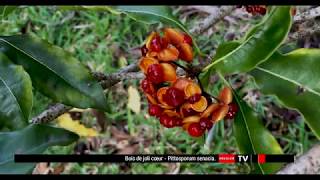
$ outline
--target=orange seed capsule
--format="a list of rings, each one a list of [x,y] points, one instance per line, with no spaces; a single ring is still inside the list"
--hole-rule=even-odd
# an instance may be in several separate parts
[[[200,116],[188,116],[190,117],[185,117],[183,120],[183,124],[188,123],[196,123],[200,121]]]
[[[192,83],[192,80],[188,78],[182,77],[183,78],[178,78],[174,83],[172,86],[175,88],[180,89],[178,90],[184,91],[186,86],[190,83]]]
[[[151,42],[157,35],[158,37],[158,33],[153,31],[147,38],[146,42],[146,46],[149,51],[151,48]]]
[[[157,105],[157,100],[149,94],[146,94],[146,96],[149,102],[154,105]]]
[[[196,112],[191,108],[191,104],[190,103],[186,103],[182,105],[179,110],[181,117],[185,117],[190,116],[196,114]]]
[[[148,53],[147,51],[146,57],[156,58],[158,54],[158,53],[153,51],[149,51]]]
[[[219,97],[219,101],[220,99],[223,103],[228,104],[232,102],[232,92],[230,88],[228,87],[224,87],[222,91],[220,93],[218,99]]]
[[[160,88],[157,92],[157,98],[160,103],[160,104],[159,106],[165,109],[172,109],[175,107],[170,106],[163,100],[163,96],[169,88],[170,87],[164,87]]]
[[[208,103],[205,97],[203,96],[201,96],[201,99],[193,104],[191,104],[191,108],[196,111],[199,112],[204,112],[202,111],[206,110]]]
[[[146,75],[148,67],[153,64],[159,64],[158,60],[154,59],[156,58],[148,57],[142,57],[139,61],[139,67]]]
[[[168,38],[169,42],[173,44],[173,45],[177,45],[183,42],[184,40],[184,34],[180,32],[179,31],[172,28],[165,28],[164,31],[166,37]]]
[[[201,92],[202,92],[200,87],[196,84],[192,82],[193,83],[188,83],[188,86],[187,84],[184,90],[186,97],[188,98],[196,94],[201,94]]]
[[[189,127],[191,123],[187,123],[183,124],[182,128],[184,129],[182,130],[188,130]]]
[[[193,59],[193,51],[191,46],[187,43],[182,43],[181,45],[180,43],[179,50],[179,58],[187,62],[191,62]]]
[[[212,104],[209,106],[208,107],[201,115],[201,118],[207,118],[216,110],[220,108],[220,104],[216,103],[214,104]]]
[[[170,117],[180,117],[180,115],[176,112],[172,110],[165,110],[163,113],[168,115]]]
[[[169,47],[162,50],[158,53],[158,59],[161,61],[173,61],[177,60],[179,56],[179,52],[178,49],[173,46],[169,46]]]
[[[161,67],[162,66],[164,74],[164,81],[168,82],[172,82],[176,81],[177,76],[176,75],[176,69],[171,64],[167,63],[160,63]]]
[[[229,107],[226,103],[225,105],[220,106],[220,108],[212,113],[212,120],[213,124],[215,122],[217,122],[223,119],[226,115],[228,113]]]

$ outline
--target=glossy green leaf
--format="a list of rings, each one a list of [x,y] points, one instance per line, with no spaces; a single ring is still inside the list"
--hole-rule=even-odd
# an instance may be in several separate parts
[[[240,43],[242,44],[227,54],[214,61],[203,70],[204,71],[214,68],[222,74],[247,72],[251,70],[259,64],[263,62],[269,58],[277,49],[285,39],[290,29],[292,19],[290,11],[290,7],[286,6],[278,6],[271,10],[271,11],[267,18],[258,25],[260,26],[255,26],[255,31],[244,41]]]
[[[234,132],[237,143],[239,149],[242,154],[283,154],[281,147],[273,136],[263,125],[260,118],[257,115],[245,102],[236,95],[234,97],[239,107],[239,110],[234,120],[234,126],[233,124]],[[266,163],[264,164],[255,164],[254,166],[253,173],[258,173],[267,174],[274,173],[280,169],[284,165],[280,163]]]
[[[83,108],[95,108],[105,110],[106,108],[106,99],[102,88],[96,80],[92,76],[86,67],[82,64],[69,53],[60,48],[49,43],[34,36],[24,35],[18,35],[16,36],[5,36],[0,37],[0,50],[9,57],[9,59],[15,63],[23,66],[30,76],[34,87],[45,95],[58,102],[59,102],[76,107]]]
[[[79,137],[75,134],[69,131],[62,129],[48,126],[44,125],[31,125],[19,131],[0,133],[0,174],[22,174],[29,173],[34,167],[36,163],[14,163],[14,154],[40,154],[44,152],[48,147],[58,145],[67,145],[77,140]]]
[[[18,66],[12,63],[4,54],[0,52],[0,127],[6,127],[10,129],[18,129],[22,128],[26,126],[31,112],[33,101],[32,85],[31,80],[28,74],[23,70],[22,66]]]
[[[296,109],[302,113],[306,122],[320,140],[320,118],[319,120],[320,112],[319,108],[320,106],[320,64],[320,49],[299,49],[286,54],[276,53],[272,56],[264,63],[260,65],[250,73],[255,79],[258,85],[264,93],[276,95],[281,102],[286,106]],[[305,91],[299,92],[300,87]]]
[[[0,6],[0,19],[4,18],[9,14],[14,11],[17,7],[18,6]]]

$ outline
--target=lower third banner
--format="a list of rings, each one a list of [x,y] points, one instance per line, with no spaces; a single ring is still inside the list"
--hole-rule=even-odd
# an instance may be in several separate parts
[[[55,155],[33,154],[34,155],[26,154],[16,154],[14,158],[15,162],[19,163],[36,162],[106,162],[115,163],[119,162],[136,163],[160,163],[193,162],[201,162],[224,163],[230,164],[233,163],[260,163],[260,164],[272,162],[273,163],[294,162],[294,155],[274,155],[264,154],[250,155],[228,154],[204,155],[103,155],[99,154],[85,155]]]

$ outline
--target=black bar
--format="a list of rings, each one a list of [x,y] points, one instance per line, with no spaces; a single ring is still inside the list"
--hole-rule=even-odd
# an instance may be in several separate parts
[[[285,162],[289,163],[294,162],[295,158],[295,156],[293,155],[267,155],[266,157],[266,161],[267,163],[271,162],[269,163],[274,162]]]
[[[277,155],[273,154],[266,154],[266,160],[265,158],[266,163],[289,163],[294,162],[295,156],[290,154],[291,155],[287,154],[275,154]],[[251,159],[252,163],[258,163],[258,155],[251,155]]]
[[[215,155],[50,155],[34,154],[30,155],[24,154],[16,154],[14,157],[15,162],[27,163],[36,162],[116,162],[114,163],[121,162],[148,162],[152,163],[171,162],[217,162],[219,156]]]
[[[257,163],[258,161],[258,155],[251,155],[251,162],[253,163]]]
[[[189,1],[183,0],[174,0],[176,1],[168,0],[157,1],[143,0],[107,0],[103,1],[99,0],[27,0],[23,1],[19,0],[1,0],[0,3],[6,5],[64,5],[121,5],[119,4],[128,5],[240,5],[268,5],[266,4],[275,5],[317,5],[319,4],[317,0],[262,0],[258,1],[254,0],[238,1],[240,0],[227,0],[229,1],[221,0],[187,0]]]
[[[211,155],[154,155],[104,155],[100,154],[88,155],[57,155],[35,154],[16,154],[14,157],[15,162],[19,163],[44,162],[76,162],[80,163],[89,162],[101,162],[118,163],[122,162],[135,163],[162,163],[166,162],[166,163],[170,162],[174,163],[179,162],[205,162],[218,163],[219,159],[219,155],[215,154]],[[294,155],[272,155],[268,154],[265,159],[265,163],[278,162],[294,162]],[[258,155],[235,155],[235,163],[258,163]]]

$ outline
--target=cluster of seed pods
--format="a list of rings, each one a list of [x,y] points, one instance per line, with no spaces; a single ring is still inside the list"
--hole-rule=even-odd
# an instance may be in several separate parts
[[[265,5],[248,5],[246,6],[237,6],[237,8],[241,8],[244,7],[247,12],[252,14],[253,15],[258,15],[256,14],[265,15],[267,11],[267,6]],[[296,15],[296,7],[292,7],[291,10],[291,12],[292,16]]]
[[[261,15],[265,15],[267,11],[267,6],[265,5],[246,5],[248,6],[244,6],[245,10],[249,13],[251,13],[253,15],[259,14]],[[238,8],[242,8],[242,6],[238,6]]]
[[[178,76],[176,72],[177,67],[174,61],[181,60],[191,63],[193,59],[192,37],[176,29],[170,28],[164,28],[162,35],[156,32],[152,32],[148,37],[144,46],[141,48],[142,56],[139,62],[140,69],[145,74],[146,78],[142,80],[140,86],[148,100],[149,106],[149,114],[158,118],[161,124],[166,128],[181,127],[188,132],[191,136],[196,137],[202,136],[206,130],[210,130],[215,122],[220,120],[234,117],[237,110],[236,104],[232,102],[232,91],[227,87],[223,88],[217,98],[217,102],[213,103],[210,97],[207,97],[195,80],[185,76]]]

